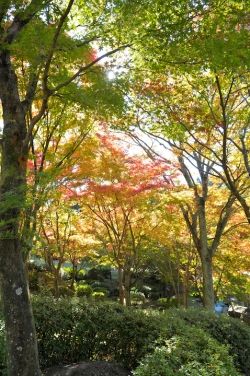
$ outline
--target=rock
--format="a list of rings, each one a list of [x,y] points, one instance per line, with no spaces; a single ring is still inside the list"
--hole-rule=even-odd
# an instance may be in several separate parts
[[[96,361],[94,362],[89,361],[85,362],[77,363],[66,365],[52,366],[43,371],[44,376],[128,376],[132,374],[120,366],[110,363],[103,361]]]
[[[248,309],[243,313],[243,317],[242,318],[245,323],[250,326],[250,308],[246,308]]]
[[[228,310],[228,315],[232,317],[242,318],[242,316],[245,312],[247,309],[247,307],[243,306],[230,306]]]

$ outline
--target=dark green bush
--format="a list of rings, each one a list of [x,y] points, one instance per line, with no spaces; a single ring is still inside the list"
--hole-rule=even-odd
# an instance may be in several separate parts
[[[99,288],[100,288],[110,291],[110,284],[105,282],[100,282],[96,281],[92,283],[91,286],[92,287],[95,292],[96,290],[94,289]]]
[[[153,314],[146,315],[144,311],[136,311],[130,308],[123,307],[116,303],[104,302],[97,303],[80,297],[77,302],[72,302],[67,299],[60,299],[57,301],[51,297],[44,297],[36,296],[33,301],[33,308],[37,333],[39,354],[40,362],[42,367],[68,362],[70,363],[78,361],[91,360],[107,360],[115,362],[122,365],[127,368],[133,369],[138,364],[138,360],[148,352],[159,335],[161,323],[158,316]]]
[[[29,287],[31,291],[37,291],[39,290],[38,279],[38,271],[35,269],[30,269],[32,270],[28,270],[28,277]]]
[[[154,301],[158,300],[159,296],[159,294],[160,293],[156,292],[153,291],[149,293],[149,299],[153,300]]]
[[[82,284],[77,287],[76,292],[77,297],[81,297],[85,296],[88,297],[92,295],[93,291],[92,287],[90,285],[86,284]]]
[[[168,340],[159,340],[157,345],[153,354],[149,354],[142,360],[140,366],[132,373],[136,376],[183,376],[187,375],[194,376],[236,376],[240,375],[234,367],[233,358],[228,355],[228,349],[213,338],[201,329],[193,327],[187,327],[183,330],[182,335],[175,336]],[[162,346],[161,342],[165,343]]]
[[[190,350],[191,354],[196,351],[191,342],[196,334],[195,346],[204,349],[198,340],[200,334],[201,340],[209,341],[210,336],[215,338],[219,342],[229,346],[229,354],[234,355],[235,364],[244,375],[250,368],[250,328],[238,320],[222,315],[218,315],[201,310],[172,309],[161,312],[157,310],[143,310],[124,307],[118,304],[105,301],[100,303],[84,298],[75,299],[61,298],[57,300],[51,296],[44,296],[36,295],[32,300],[38,343],[39,357],[42,368],[56,364],[90,360],[108,360],[122,365],[126,368],[135,369],[139,361],[148,354],[152,354],[156,346],[157,339],[159,348],[165,348],[173,344],[170,351],[174,351],[174,346],[182,346],[183,350]],[[200,375],[210,375],[206,369],[206,365],[200,362],[204,354],[198,359],[194,358],[182,363],[187,375],[198,376],[197,369],[203,370]],[[5,361],[4,332],[0,330],[0,374],[4,374]],[[208,355],[219,370],[219,360],[224,359],[225,349],[222,345],[222,352],[218,351],[218,363],[213,357],[212,349]],[[214,348],[217,354],[217,347],[212,337],[210,349]],[[225,356],[226,365],[232,361]],[[216,376],[224,375],[217,370]],[[207,334],[205,335],[199,328],[203,329]],[[230,376],[235,375],[229,372]]]
[[[165,315],[169,318],[168,321],[171,322],[177,318],[184,320],[189,326],[194,326],[202,328],[203,330],[207,332],[220,343],[229,346],[229,354],[233,356],[237,368],[244,374],[248,372],[250,368],[250,327],[241,321],[223,314],[219,315],[202,309],[189,308],[188,310],[182,309],[172,309],[169,311],[165,311]]]

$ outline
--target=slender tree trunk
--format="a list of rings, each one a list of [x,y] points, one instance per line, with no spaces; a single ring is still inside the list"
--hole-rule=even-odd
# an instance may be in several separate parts
[[[7,344],[7,363],[9,376],[36,376],[40,375],[34,323],[31,304],[29,298],[28,286],[25,265],[22,255],[21,242],[19,231],[19,218],[25,199],[26,177],[26,166],[28,154],[28,150],[23,150],[23,143],[26,133],[25,113],[17,91],[17,81],[16,76],[12,69],[8,51],[0,54],[0,93],[2,104],[4,124],[2,146],[1,179],[1,205],[0,218],[1,222],[0,233],[0,278],[3,312],[5,324]]]
[[[188,301],[189,283],[189,266],[188,262],[185,266],[185,270],[183,276],[183,284],[182,301],[182,305],[186,308],[188,308]]]
[[[74,285],[77,272],[77,266],[75,258],[72,262],[72,275],[70,287],[72,289],[74,289]]]
[[[130,306],[131,304],[130,296],[131,280],[131,274],[130,270],[126,270],[124,273],[124,277],[125,293],[126,306]]]
[[[206,309],[210,310],[214,310],[214,293],[213,284],[212,261],[212,253],[208,246],[207,237],[207,230],[205,210],[205,203],[203,198],[199,196],[198,203],[199,220],[200,234],[200,247],[199,251],[201,260],[202,267],[203,283],[203,304]]]
[[[124,305],[124,290],[122,280],[123,280],[122,273],[122,268],[119,264],[118,269],[118,278],[119,294],[119,300],[120,304]]]
[[[54,282],[55,294],[55,298],[58,299],[59,299],[59,271],[55,266],[54,271]]]

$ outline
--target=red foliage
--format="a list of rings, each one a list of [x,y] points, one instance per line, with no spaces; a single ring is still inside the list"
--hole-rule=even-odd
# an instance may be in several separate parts
[[[90,50],[85,54],[87,55],[85,55],[88,61],[91,62],[95,61],[98,57],[98,51],[94,49],[92,50],[90,52]]]
[[[133,196],[140,194],[144,192],[159,189],[173,189],[172,179],[176,177],[177,173],[174,165],[169,161],[159,157],[152,159],[147,158],[141,155],[129,155],[121,139],[107,131],[105,125],[102,132],[97,133],[99,144],[95,146],[96,150],[92,150],[91,160],[88,160],[83,150],[79,151],[84,153],[76,159],[82,162],[75,166],[75,180],[71,185],[71,189],[75,191],[77,196],[100,195],[106,195],[110,196],[115,194],[127,200]]]

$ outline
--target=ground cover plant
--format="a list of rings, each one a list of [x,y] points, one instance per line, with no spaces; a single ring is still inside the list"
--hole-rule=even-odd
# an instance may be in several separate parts
[[[239,320],[223,315],[218,315],[199,309],[178,309],[172,308],[164,311],[126,307],[119,304],[106,301],[97,302],[92,298],[61,298],[57,300],[51,296],[41,296],[37,295],[32,301],[36,327],[41,368],[59,364],[90,360],[103,360],[115,362],[128,369],[133,370],[136,376],[146,375],[161,376],[174,374],[181,375],[231,375],[247,375],[250,367],[250,327]],[[1,326],[0,335],[0,368],[3,375],[6,370],[4,332],[5,327]]]

